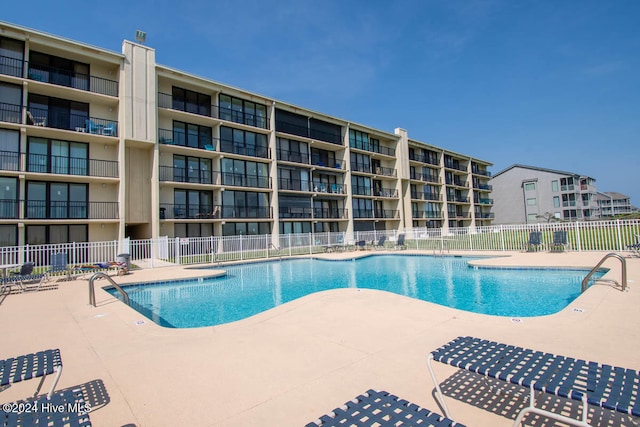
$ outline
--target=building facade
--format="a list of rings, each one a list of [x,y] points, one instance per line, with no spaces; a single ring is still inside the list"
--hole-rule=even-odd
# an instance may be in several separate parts
[[[79,241],[99,241],[134,238],[300,233],[489,225],[492,220],[488,162],[410,139],[406,130],[398,129],[391,133],[295,106],[157,64],[153,48],[125,40],[121,54],[10,24],[0,23],[0,182],[1,186],[0,233],[2,246]]]
[[[630,197],[620,193],[614,192],[598,192],[596,196],[597,203],[599,207],[601,217],[604,218],[627,214],[638,211],[631,203]]]
[[[492,188],[492,195],[494,202],[495,224],[514,224],[548,222],[553,220],[572,221],[581,221],[599,218],[599,209],[596,199],[595,179],[590,177],[569,172],[515,164],[495,174],[490,181]]]

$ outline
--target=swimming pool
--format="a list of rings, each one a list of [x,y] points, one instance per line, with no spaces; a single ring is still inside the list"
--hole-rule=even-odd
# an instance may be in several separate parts
[[[320,291],[341,288],[362,288],[382,290],[467,311],[500,316],[523,317],[546,315],[558,312],[580,295],[581,282],[589,270],[545,269],[492,269],[468,267],[468,261],[476,258],[397,255],[375,255],[354,260],[334,261],[315,259],[298,259],[225,266],[226,276],[218,278],[189,280],[125,286],[132,307],[161,326],[176,328],[185,328],[218,325],[246,318],[292,300]],[[594,274],[594,279],[601,277],[606,270]],[[116,290],[108,290],[114,295],[119,296]]]

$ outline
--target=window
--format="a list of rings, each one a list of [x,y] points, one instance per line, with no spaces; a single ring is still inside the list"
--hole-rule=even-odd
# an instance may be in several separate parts
[[[364,172],[371,173],[371,161],[369,156],[361,153],[357,153],[351,152],[350,155],[351,167],[352,171]]]
[[[278,160],[309,164],[309,149],[307,143],[297,141],[284,138],[277,138],[277,156]]]
[[[88,184],[28,181],[26,186],[27,194],[26,217],[30,219],[84,219],[88,218]]]
[[[237,129],[230,128],[222,126],[220,129],[220,150],[224,152],[257,157],[268,158],[268,144],[266,135]]]
[[[222,185],[241,186],[250,187],[269,188],[269,173],[267,164],[258,162],[246,161],[235,159],[224,158],[221,160],[222,176]]]
[[[369,199],[353,198],[353,204],[354,218],[373,218],[373,205],[372,200]]]
[[[19,156],[20,135],[18,131],[4,129],[0,129],[0,170],[15,171],[20,171],[20,154]]]
[[[28,119],[29,121],[33,116],[33,122],[26,124],[44,124],[45,126],[59,129],[72,130],[79,128],[86,128],[89,117],[89,104],[85,103],[56,98],[39,95],[29,94],[28,110],[31,115]]]
[[[172,87],[172,108],[177,110],[211,117],[211,97],[208,95],[195,92],[177,87]]]
[[[210,191],[188,190],[182,189],[174,189],[174,218],[208,218],[212,217],[214,209],[213,204],[213,193]]]
[[[174,226],[174,237],[207,237],[213,235],[213,223],[176,223]]]
[[[173,144],[189,147],[204,149],[206,145],[212,145],[212,131],[211,127],[195,125],[178,121],[173,121]]]
[[[551,183],[553,193],[554,192],[558,192],[559,190],[559,184],[558,180],[553,180]]]
[[[262,235],[270,233],[270,224],[265,222],[265,223],[250,222],[248,223],[225,223],[222,227],[222,232],[224,236],[233,235]]]
[[[527,217],[527,222],[536,222],[538,218],[536,213],[532,213],[534,214],[528,214]]]
[[[88,236],[87,225],[75,224],[73,225],[57,224],[55,225],[28,225],[25,227],[26,231],[26,243],[31,245],[44,244],[68,243],[75,242],[88,242]]]
[[[222,193],[222,218],[270,218],[269,198],[267,193],[249,192],[241,191],[227,190]]]
[[[89,64],[76,62],[65,58],[49,55],[31,50],[29,62],[29,78],[31,79],[82,90],[89,90]]]
[[[528,183],[524,183],[524,190],[527,191],[531,191],[535,190],[535,182],[526,182]]]
[[[536,204],[536,199],[534,198],[528,198],[527,201],[527,205],[530,206],[535,206]]]
[[[0,37],[0,74],[8,75],[16,77],[22,77],[23,73],[24,43],[21,41],[3,37]]]
[[[266,105],[244,100],[227,95],[220,94],[219,99],[219,118],[223,120],[231,121],[265,129],[268,127],[266,109]]]
[[[0,121],[15,123],[20,123],[22,120],[22,88],[18,85],[4,83],[0,83]]]
[[[73,175],[88,176],[88,144],[31,137],[28,142],[28,155],[27,170],[31,172]]]
[[[554,196],[553,199],[553,204],[554,208],[559,208],[560,206],[560,197],[558,196]]]
[[[371,182],[371,178],[362,176],[352,175],[351,178],[351,182],[353,194],[357,195],[372,196]]]
[[[173,181],[182,182],[186,182],[206,184],[212,184],[212,174],[211,159],[207,159],[195,157],[190,157],[179,155],[174,155],[173,160]]]
[[[0,227],[0,247],[17,246],[18,242],[18,229],[17,225],[8,225],[2,224]]]
[[[19,214],[18,205],[18,182],[16,178],[10,177],[0,177],[0,219],[17,219]]]
[[[335,152],[331,151],[314,148],[312,148],[311,153],[311,163],[314,165],[332,167],[336,165]]]

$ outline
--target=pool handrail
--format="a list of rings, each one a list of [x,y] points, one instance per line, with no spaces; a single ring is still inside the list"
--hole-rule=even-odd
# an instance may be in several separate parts
[[[127,292],[122,289],[110,276],[103,272],[95,272],[90,278],[88,283],[89,285],[89,304],[96,308],[95,294],[94,281],[99,278],[105,278],[122,294],[123,300],[127,305],[130,305],[130,300]]]
[[[620,260],[622,265],[622,277],[620,286],[622,291],[625,291],[627,286],[627,280],[626,259],[620,255],[612,252],[605,255],[599,262],[585,277],[582,281],[582,285],[581,292],[585,292],[588,288],[588,284],[591,277],[608,258],[615,258]],[[614,280],[613,282],[617,284]]]

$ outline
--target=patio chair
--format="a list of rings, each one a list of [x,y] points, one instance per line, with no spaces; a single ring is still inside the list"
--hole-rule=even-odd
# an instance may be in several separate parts
[[[56,253],[51,255],[51,264],[50,268],[48,272],[49,275],[54,275],[60,273],[64,273],[67,277],[67,279],[70,279],[70,275],[71,271],[69,270],[68,263],[67,259],[68,259],[67,253],[62,252]]]
[[[627,249],[633,253],[631,254],[637,257],[640,257],[640,235],[636,235],[636,242],[627,246]]]
[[[567,240],[567,232],[563,230],[559,231],[554,231],[553,236],[553,242],[551,248],[551,252],[563,252],[568,245]]]
[[[0,360],[0,387],[4,387],[19,382],[35,378],[41,378],[40,382],[33,396],[34,398],[38,395],[47,375],[56,374],[52,385],[47,395],[51,397],[57,384],[62,372],[62,363],[59,349],[52,349],[10,358],[4,360]]]
[[[399,234],[396,242],[395,247],[398,249],[406,249],[405,238],[405,234]]]
[[[542,246],[541,237],[542,239],[542,233],[538,231],[532,231],[529,235],[529,239],[526,245],[526,248],[527,252],[531,252],[538,251]]]
[[[37,399],[28,399],[6,404],[8,408],[31,408],[38,411],[30,411],[18,410],[0,411],[0,425],[5,426],[58,426],[91,427],[91,422],[89,416],[90,405],[89,407],[84,399],[84,395],[81,389],[66,389],[48,396],[43,396]]]
[[[455,426],[460,427],[464,426],[440,415],[384,391],[369,390],[346,403],[342,406],[306,425],[306,427],[331,426],[403,426],[448,427]]]
[[[637,417],[640,416],[640,402],[638,398],[640,382],[640,371],[612,366],[528,349],[472,337],[459,337],[429,354],[427,362],[428,369],[435,386],[437,396],[447,417],[451,417],[431,364],[433,360],[508,383],[529,389],[529,404],[522,409],[517,416],[513,425],[518,427],[525,415],[529,412],[566,423],[583,427],[587,426],[588,404]],[[572,418],[536,406],[536,392],[544,393],[581,402],[583,407],[581,419]]]
[[[361,241],[357,241],[355,244],[357,250],[364,250],[366,245],[366,241],[364,240],[359,240]]]
[[[10,276],[4,279],[3,280],[3,292],[7,285],[10,289],[14,285],[18,285],[24,293],[26,291],[39,290],[43,283],[47,280],[48,276],[47,273],[33,274],[34,264],[33,262],[27,262],[22,265],[20,270],[15,272],[10,272]]]
[[[117,132],[117,128],[115,123],[109,123],[109,124],[102,128],[102,135],[109,136],[116,136]]]
[[[386,236],[384,235],[379,237],[378,242],[373,244],[372,247],[373,248],[377,250],[378,249],[384,249],[385,242],[386,240]]]
[[[98,134],[99,132],[99,127],[91,120],[87,119],[86,121],[85,119],[85,124],[86,132],[93,134]]]

